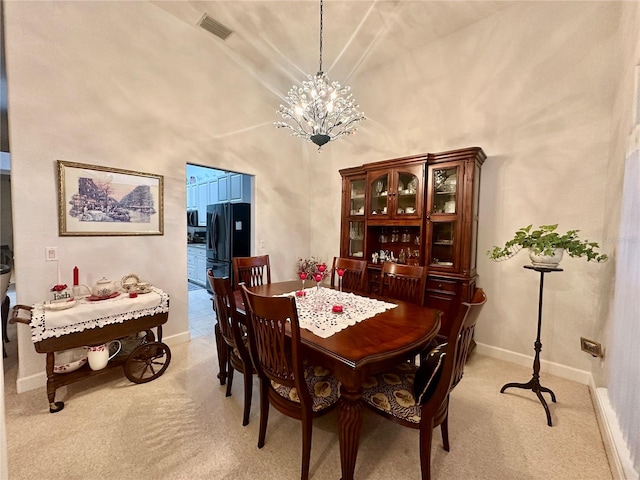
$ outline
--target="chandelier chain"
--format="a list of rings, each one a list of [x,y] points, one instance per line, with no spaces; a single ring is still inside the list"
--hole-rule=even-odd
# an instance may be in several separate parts
[[[322,72],[322,61],[323,39],[323,0],[320,0],[320,32],[319,53],[319,72]]]

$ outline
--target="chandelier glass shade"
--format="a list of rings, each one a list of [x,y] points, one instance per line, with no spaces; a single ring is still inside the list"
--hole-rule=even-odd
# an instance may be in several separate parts
[[[274,123],[279,128],[287,128],[293,131],[291,135],[305,139],[317,145],[319,152],[323,145],[330,141],[355,132],[357,123],[365,119],[364,114],[358,111],[358,107],[350,92],[350,87],[341,85],[337,81],[331,82],[322,69],[322,53],[323,9],[321,0],[320,5],[320,67],[318,72],[315,76],[307,75],[307,81],[302,81],[300,86],[295,85],[290,89],[286,98],[287,105],[280,105],[277,112],[283,117],[283,121]]]

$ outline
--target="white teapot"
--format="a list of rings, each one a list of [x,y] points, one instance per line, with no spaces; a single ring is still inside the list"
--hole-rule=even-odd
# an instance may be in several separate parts
[[[111,295],[118,290],[117,289],[116,285],[110,280],[103,276],[95,285],[93,285],[91,289],[92,295],[99,297],[107,297]]]

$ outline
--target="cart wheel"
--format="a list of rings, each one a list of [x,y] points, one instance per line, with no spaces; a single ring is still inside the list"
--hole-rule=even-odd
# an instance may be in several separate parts
[[[139,384],[151,381],[163,374],[168,367],[171,359],[171,353],[169,347],[165,344],[161,342],[151,342],[140,345],[134,349],[128,357],[124,366],[125,375],[131,382]]]

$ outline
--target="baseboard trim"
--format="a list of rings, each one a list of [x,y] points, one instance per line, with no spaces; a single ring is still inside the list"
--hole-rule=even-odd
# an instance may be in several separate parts
[[[43,387],[46,387],[46,371],[43,371],[26,377],[18,378],[16,381],[16,390],[18,394],[31,390]],[[190,333],[188,331],[177,334],[163,337],[163,342],[167,344],[170,348],[190,341]]]
[[[541,372],[550,374],[586,385],[592,384],[592,376],[590,372],[548,361],[541,359]],[[486,344],[476,343],[476,349],[478,353],[509,362],[524,366],[531,367],[533,362],[533,357]]]
[[[592,379],[591,388],[597,417],[600,424],[604,442],[609,449],[610,459],[610,465],[615,479],[626,480],[639,480],[640,474],[633,467],[630,451],[620,429],[616,414],[611,406],[608,396],[608,389],[601,387],[597,388]]]
[[[18,394],[31,390],[46,386],[46,373],[47,372],[43,371],[26,377],[18,378],[16,381],[16,390]]]

